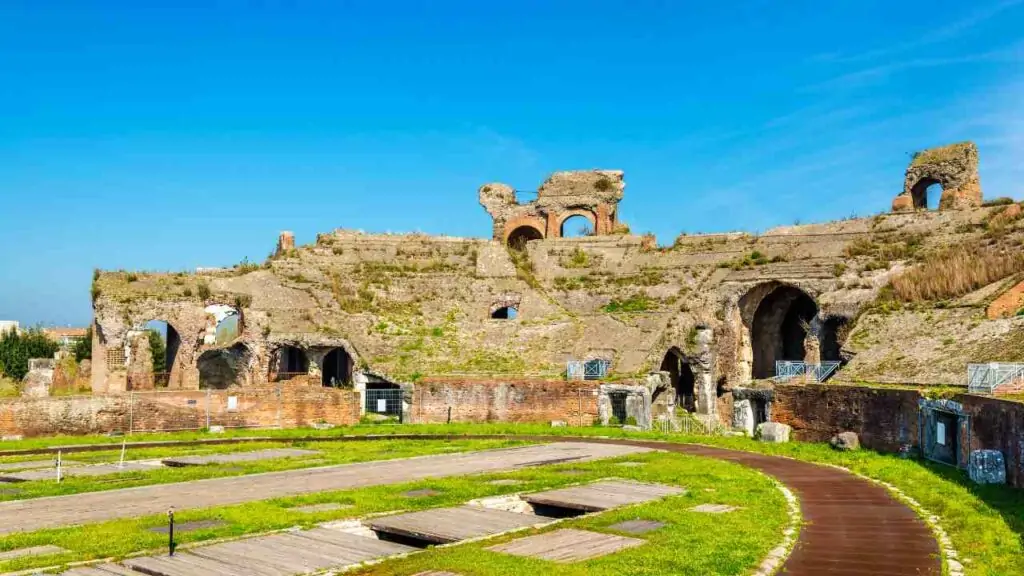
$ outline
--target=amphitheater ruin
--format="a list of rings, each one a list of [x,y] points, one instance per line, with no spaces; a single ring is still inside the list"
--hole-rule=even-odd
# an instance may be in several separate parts
[[[494,221],[490,239],[371,234],[341,229],[320,234],[312,245],[297,245],[291,232],[282,232],[267,262],[185,273],[97,271],[92,288],[94,320],[90,402],[61,411],[35,404],[16,409],[2,422],[7,433],[99,431],[130,417],[137,426],[183,417],[198,404],[217,402],[232,425],[299,424],[314,422],[353,423],[368,413],[385,412],[406,422],[524,421],[584,424],[617,422],[643,428],[680,426],[680,417],[752,432],[764,421],[789,424],[799,438],[822,440],[844,429],[859,432],[865,445],[892,451],[931,442],[935,457],[964,468],[973,449],[996,449],[1004,455],[1008,483],[1024,484],[1024,432],[1019,404],[1003,399],[1021,391],[1017,377],[983,395],[967,393],[967,364],[1024,361],[1020,311],[1024,301],[1019,265],[953,298],[893,294],[893,282],[956,250],[1019,260],[1021,206],[1008,200],[983,202],[974,143],[962,143],[923,151],[913,157],[891,212],[833,222],[778,227],[762,233],[681,234],[668,245],[632,232],[618,216],[627,183],[621,170],[558,171],[540,185],[532,202],[520,203],[512,186],[491,182],[478,188],[479,202]],[[166,369],[155,371],[145,330],[155,320],[166,324]],[[957,449],[941,455],[923,422],[946,418]],[[963,387],[956,396],[934,399],[925,390],[932,386]],[[566,222],[583,217],[589,234],[568,238]],[[938,209],[928,209],[928,194],[942,187]],[[138,398],[155,389],[164,392],[140,408]],[[202,396],[208,390],[232,392],[228,395]],[[137,395],[128,409],[124,397]]]

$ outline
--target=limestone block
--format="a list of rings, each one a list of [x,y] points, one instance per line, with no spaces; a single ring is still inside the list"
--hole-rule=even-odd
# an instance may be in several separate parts
[[[566,427],[567,425],[566,421],[560,420],[555,420],[551,421],[551,426],[554,427]]]
[[[757,437],[762,441],[776,443],[785,443],[790,441],[791,426],[775,422],[766,422],[757,426]]]
[[[892,204],[892,212],[900,212],[911,211],[914,209],[913,200],[910,195],[899,195],[894,198]]]
[[[980,484],[1006,484],[1006,474],[1004,458],[1001,452],[997,450],[976,450],[971,452],[969,458],[968,471],[970,479],[974,482]]]
[[[516,277],[516,270],[505,246],[497,242],[492,242],[481,247],[478,253],[477,260],[477,269],[476,273],[478,277],[487,278]]]
[[[858,450],[860,447],[859,437],[856,433],[847,431],[837,434],[830,439],[830,444],[834,449],[842,451],[851,451]]]
[[[741,431],[750,436],[754,436],[754,416],[752,404],[749,399],[744,399],[735,401],[733,407],[733,428]]]

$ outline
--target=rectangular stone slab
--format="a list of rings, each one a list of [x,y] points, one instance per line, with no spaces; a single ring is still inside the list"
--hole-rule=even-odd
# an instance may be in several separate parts
[[[487,550],[519,556],[533,557],[560,563],[576,562],[605,555],[644,544],[644,540],[594,532],[571,529],[561,529],[556,531],[518,539],[504,544],[487,548]]]
[[[162,463],[167,466],[176,467],[245,462],[283,458],[300,457],[318,455],[320,451],[288,448],[269,449],[247,452],[242,452],[222,454],[198,455],[174,457],[163,459]]]
[[[115,464],[105,464],[73,467],[62,469],[62,477],[93,477],[141,471],[148,471],[155,470],[155,466],[134,462],[126,462],[122,468]],[[56,481],[56,472],[55,468],[6,473],[0,473],[0,482],[21,482],[47,480]]]
[[[51,459],[49,460],[40,460],[17,462],[8,462],[0,463],[0,471],[23,470],[32,470],[46,468],[55,469],[55,461]],[[64,460],[62,466],[79,466],[83,464],[76,461]]]
[[[663,485],[624,481],[608,480],[580,486],[523,495],[523,499],[530,503],[590,512],[602,511],[621,506],[641,503],[686,492],[681,488]]]
[[[462,506],[458,507],[433,509],[377,518],[364,522],[373,530],[390,534],[414,538],[437,544],[442,544],[497,534],[513,530],[550,522],[549,518],[473,506]]]

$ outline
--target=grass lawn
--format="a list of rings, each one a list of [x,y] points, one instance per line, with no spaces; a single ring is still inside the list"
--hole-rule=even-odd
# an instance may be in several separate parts
[[[976,486],[967,479],[964,472],[945,466],[918,460],[903,460],[895,456],[868,451],[845,453],[833,451],[827,445],[798,443],[782,444],[766,444],[743,438],[670,434],[625,432],[616,428],[554,428],[544,425],[512,424],[495,424],[411,425],[358,426],[321,432],[305,429],[278,431],[232,431],[239,436],[273,434],[297,436],[308,435],[348,436],[374,434],[530,434],[621,437],[697,443],[790,457],[806,461],[841,465],[858,473],[895,485],[939,517],[941,524],[950,536],[969,576],[1004,576],[1024,574],[1024,491],[1000,486]],[[53,446],[68,442],[69,438],[0,442],[0,449],[28,447],[50,442]],[[133,435],[131,440],[168,439],[192,439],[220,437],[201,433],[174,435]],[[85,444],[92,441],[115,442],[119,440],[102,437],[76,437],[75,441]]]
[[[109,475],[90,477],[67,477],[59,484],[54,479],[6,484],[0,482],[0,488],[5,487],[13,493],[0,493],[0,501],[55,496],[167,483],[323,466],[452,452],[498,448],[521,443],[502,440],[479,440],[425,441],[396,439],[382,441],[301,443],[264,442],[198,447],[172,447],[127,449],[126,460],[154,459],[191,454],[212,454],[244,452],[270,448],[293,447],[318,451],[314,455],[266,460],[183,467],[154,466],[152,470],[130,471]],[[67,459],[85,463],[118,463],[121,450],[110,451],[86,452],[70,455]],[[26,457],[0,458],[0,463],[13,463],[25,461]]]
[[[456,505],[477,498],[582,483],[611,476],[685,486],[688,493],[670,498],[672,505],[653,503],[574,521],[561,525],[599,529],[623,519],[643,518],[668,522],[670,526],[642,537],[649,543],[640,548],[581,564],[561,574],[609,573],[630,565],[630,574],[739,574],[756,565],[779,542],[788,518],[785,500],[769,479],[759,473],[731,463],[670,453],[648,453],[601,461],[528,468],[513,472],[426,480],[418,482],[315,494],[176,513],[176,522],[217,519],[228,525],[178,535],[179,545],[206,540],[262,532],[382,512]],[[0,537],[0,551],[45,544],[61,546],[72,552],[58,556],[23,558],[0,564],[0,572],[42,567],[95,558],[122,557],[139,551],[165,551],[166,535],[149,532],[147,528],[166,525],[166,517],[161,515]],[[478,545],[438,549],[396,563],[377,566],[372,573],[389,574],[420,563],[458,563],[464,567],[478,556],[491,557],[477,570],[481,574],[521,574],[505,558],[473,551]],[[692,513],[685,510],[700,503],[721,503],[741,506],[742,510],[722,515]],[[338,510],[309,514],[292,509],[297,506],[333,502],[351,506]],[[404,497],[403,492],[416,489],[433,489],[439,495],[416,498]],[[513,486],[489,484],[494,479],[517,479],[524,483]],[[628,467],[616,465],[622,461],[644,462],[644,466]],[[581,572],[579,566],[590,566],[595,572]],[[583,473],[564,474],[565,468]]]

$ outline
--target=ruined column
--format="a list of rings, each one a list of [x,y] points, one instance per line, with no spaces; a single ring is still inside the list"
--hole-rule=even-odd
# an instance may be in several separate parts
[[[717,411],[717,398],[715,386],[712,376],[712,368],[713,360],[711,348],[713,341],[713,331],[708,327],[697,327],[697,354],[691,366],[694,376],[694,381],[696,408],[697,414],[714,415]]]

